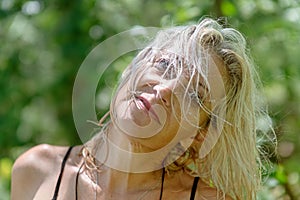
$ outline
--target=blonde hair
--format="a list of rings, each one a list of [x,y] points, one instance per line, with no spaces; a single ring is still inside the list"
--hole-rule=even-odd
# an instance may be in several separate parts
[[[261,97],[258,91],[259,80],[255,70],[255,66],[250,58],[244,37],[237,30],[230,28],[223,28],[217,21],[207,18],[196,25],[186,26],[171,28],[160,32],[151,44],[139,53],[128,68],[124,72],[119,87],[120,89],[133,75],[137,75],[143,70],[142,66],[149,61],[154,61],[157,54],[157,49],[171,51],[174,53],[170,61],[169,65],[176,65],[175,77],[183,72],[184,68],[188,68],[189,77],[199,76],[209,88],[209,81],[207,77],[208,69],[208,56],[216,57],[221,60],[222,66],[225,69],[227,78],[224,78],[225,94],[211,110],[200,102],[199,104],[210,116],[210,122],[216,130],[222,123],[221,132],[214,146],[204,158],[199,158],[199,151],[206,137],[201,134],[207,130],[206,127],[199,127],[199,131],[193,143],[188,149],[184,149],[180,143],[170,152],[166,160],[171,159],[175,156],[180,157],[165,168],[170,172],[183,170],[193,176],[199,176],[205,182],[225,194],[235,199],[255,199],[261,183],[262,160],[267,157],[258,144],[257,131],[264,135],[268,133],[260,131],[256,121],[267,116],[266,111],[262,109],[259,99]],[[98,149],[99,143],[103,138],[103,134],[98,134],[85,145],[91,153],[84,149],[85,160],[88,166],[95,162],[91,156]],[[267,141],[275,145],[276,141],[274,136]],[[111,107],[112,121],[115,113]],[[133,92],[135,88],[135,82],[133,82],[132,88]],[[184,96],[189,95],[186,89]],[[187,108],[181,108],[184,116],[184,110]],[[219,197],[224,199],[224,194]],[[194,88],[196,94],[198,89]],[[109,120],[106,125],[112,122]]]

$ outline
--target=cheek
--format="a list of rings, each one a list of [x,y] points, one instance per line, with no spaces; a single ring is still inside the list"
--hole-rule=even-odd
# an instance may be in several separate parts
[[[210,104],[208,103],[204,104],[202,109],[197,103],[191,103],[190,105],[186,105],[182,108],[181,113],[181,117],[180,126],[184,131],[180,132],[183,134],[179,137],[184,140],[185,139],[196,136],[197,132],[198,134],[199,128],[201,130],[205,129],[209,120],[210,116],[209,112],[210,108]]]
[[[181,117],[182,125],[185,125],[186,123],[195,127],[197,127],[199,124],[199,120],[203,113],[200,108],[198,104],[190,100],[181,101],[184,102],[181,104],[179,109],[178,112],[180,112]]]

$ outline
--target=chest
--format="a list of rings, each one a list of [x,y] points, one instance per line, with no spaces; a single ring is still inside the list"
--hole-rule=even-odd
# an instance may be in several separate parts
[[[169,191],[165,190],[161,198],[160,191],[161,190],[154,190],[152,191],[144,191],[133,193],[129,193],[125,191],[122,193],[111,193],[103,191],[97,193],[90,194],[89,196],[91,200],[121,200],[119,199],[126,200],[175,200],[173,199],[189,200],[190,198],[190,191]],[[79,195],[79,199],[88,199],[85,195],[87,194],[83,193]],[[198,199],[200,198],[196,198],[194,199]]]
[[[77,193],[78,200],[131,200],[160,200],[161,193],[160,188],[153,190],[144,191],[129,193],[126,191],[118,193],[111,193],[106,191],[96,186],[94,183],[79,179],[77,187],[76,186],[76,179],[71,177],[65,177],[62,181],[59,189],[58,196],[57,200],[76,200],[76,191]],[[34,198],[34,199],[38,200],[43,199],[47,199],[52,200],[55,191],[56,179],[57,178],[53,178],[53,180],[49,180],[42,183],[38,189]],[[191,191],[183,189],[184,190],[172,190],[172,188],[167,188],[163,190],[163,191],[161,200],[175,200],[173,199],[190,200]],[[200,195],[196,194],[196,199],[200,199]]]
[[[108,188],[106,188],[106,185],[100,186],[94,181],[96,177],[92,178],[88,175],[84,173],[79,174],[77,182],[76,178],[78,174],[78,169],[70,167],[64,173],[61,179],[60,185],[58,182],[58,175],[49,177],[42,180],[40,185],[35,195],[34,199],[52,199],[58,186],[59,189],[57,193],[58,197],[57,200],[76,200],[76,193],[77,195],[77,200],[121,200],[165,200],[182,199],[180,200],[190,199],[193,192],[192,189],[192,185],[190,185],[186,188],[173,188],[170,180],[165,183],[161,194],[161,182],[154,189],[144,190],[138,190],[134,192],[128,192],[124,184],[124,189],[121,187],[118,193],[109,192]],[[194,199],[202,199],[203,193],[205,191],[200,191],[198,186],[198,190],[194,192],[195,198],[191,198]],[[192,182],[190,180],[186,182]]]

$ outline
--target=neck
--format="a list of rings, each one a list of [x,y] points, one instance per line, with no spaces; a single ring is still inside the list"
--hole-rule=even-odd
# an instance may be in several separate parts
[[[162,180],[163,170],[164,169],[161,169],[156,171],[145,173],[129,173],[116,170],[108,167],[104,167],[100,173],[99,181],[99,185],[110,194],[133,194],[149,190],[155,190],[159,188],[160,188]]]
[[[146,146],[141,143],[138,138],[133,138],[132,136],[128,136],[127,134],[123,132],[119,129],[112,125],[111,125],[108,130],[108,139],[114,144],[119,147],[119,148],[129,152],[136,153],[146,153],[154,151],[155,150],[151,148]]]
[[[143,145],[137,140],[126,135],[113,126],[111,125],[106,130],[106,139],[96,153],[96,157],[99,162],[103,164],[99,178],[99,183],[110,193],[123,194],[123,192],[133,192],[145,190],[151,190],[159,188],[161,184],[164,158],[166,157],[167,153],[155,152],[154,150]]]
[[[143,173],[155,171],[161,169],[163,166],[164,160],[168,153],[170,148],[167,147],[162,150],[153,150],[147,147],[137,140],[128,136],[121,132],[117,128],[110,126],[107,130],[106,138],[101,146],[97,149],[96,156],[95,154],[97,160],[107,166],[116,170],[131,173]]]

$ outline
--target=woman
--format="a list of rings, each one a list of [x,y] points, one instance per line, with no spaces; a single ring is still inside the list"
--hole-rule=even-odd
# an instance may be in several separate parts
[[[259,147],[256,143],[257,121],[265,114],[258,108],[255,69],[248,56],[244,38],[237,30],[225,28],[212,19],[205,19],[196,25],[171,28],[160,32],[151,44],[140,52],[124,72],[118,88],[111,104],[110,117],[105,123],[101,123],[101,129],[88,143],[73,148],[44,145],[34,147],[18,158],[13,167],[12,182],[12,199],[142,199],[255,199],[260,185],[262,164]]]

